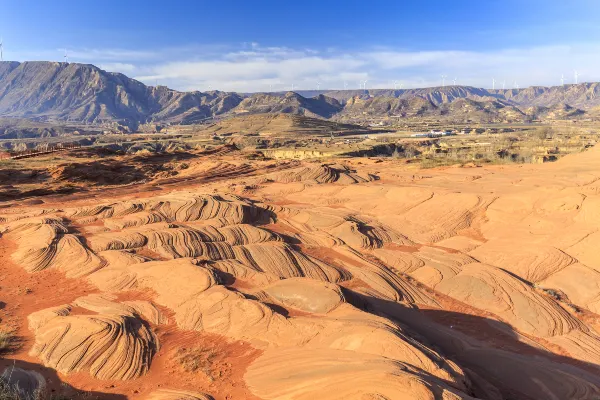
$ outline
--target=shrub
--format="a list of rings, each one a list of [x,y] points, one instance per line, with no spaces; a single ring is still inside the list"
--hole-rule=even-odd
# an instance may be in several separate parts
[[[192,349],[182,348],[176,353],[175,357],[182,366],[185,371],[194,373],[199,372],[204,373],[212,382],[220,376],[212,368],[217,354],[215,350],[209,347],[197,347]]]
[[[4,380],[0,379],[0,400],[27,400],[25,399],[24,399],[22,394],[14,387],[5,382]]]
[[[10,331],[0,330],[0,354],[3,354],[11,350],[12,346],[14,345],[15,339],[13,332]]]

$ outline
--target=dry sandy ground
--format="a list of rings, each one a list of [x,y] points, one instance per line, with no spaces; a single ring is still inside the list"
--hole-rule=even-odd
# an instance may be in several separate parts
[[[333,160],[329,163],[250,161],[233,151],[214,152],[186,160],[186,169],[173,178],[158,178],[142,184],[92,188],[81,194],[57,195],[3,202],[0,209],[0,291],[2,327],[13,331],[18,340],[0,362],[10,380],[29,390],[38,386],[55,393],[84,391],[100,398],[221,399],[587,399],[600,398],[600,147],[567,157],[554,164],[418,170],[394,160]]]

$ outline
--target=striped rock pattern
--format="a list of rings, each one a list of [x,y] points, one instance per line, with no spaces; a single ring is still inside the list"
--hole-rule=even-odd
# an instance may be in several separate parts
[[[81,297],[31,313],[28,324],[36,339],[30,353],[46,365],[64,373],[80,371],[101,379],[133,379],[147,374],[159,345],[155,331],[167,323],[170,332],[220,337],[234,348],[241,343],[257,352],[236,376],[254,396],[263,399],[460,399],[547,398],[584,400],[600,396],[600,329],[595,315],[600,309],[599,211],[600,173],[599,149],[593,149],[550,165],[511,167],[459,168],[420,171],[400,163],[363,159],[342,161],[357,168],[301,162],[277,165],[262,176],[234,176],[236,170],[216,162],[207,168],[231,173],[223,183],[204,175],[201,185],[187,191],[152,191],[94,200],[1,209],[0,214],[0,240],[15,243],[10,260],[34,275],[53,269],[91,285],[100,293]],[[162,391],[152,394],[158,398],[206,399],[201,393]],[[223,393],[198,388],[219,398]]]
[[[73,304],[95,313],[75,316],[71,311],[72,305],[67,305],[34,313],[29,316],[29,325],[36,338],[30,354],[41,359],[43,364],[66,374],[81,371],[87,371],[93,376],[99,379],[109,379],[124,380],[138,377],[146,373],[150,367],[152,358],[158,347],[158,340],[152,332],[145,324],[135,307],[112,302],[105,298],[94,296],[87,298],[80,298]],[[146,308],[138,305],[138,309]]]

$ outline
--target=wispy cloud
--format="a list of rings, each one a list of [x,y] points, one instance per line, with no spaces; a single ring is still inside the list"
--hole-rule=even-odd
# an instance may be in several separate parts
[[[103,63],[98,65],[99,67],[100,68],[110,72],[119,72],[125,74],[129,74],[134,73],[136,72],[138,68],[133,64],[127,63],[120,63],[116,62],[118,63]]]
[[[392,88],[395,80],[405,88],[442,85],[441,75],[447,75],[446,85],[456,79],[458,84],[486,87],[491,87],[493,77],[500,88],[504,82],[506,87],[534,85],[557,85],[564,73],[566,82],[573,81],[573,71],[577,68],[583,81],[600,80],[600,72],[596,67],[600,61],[600,44],[569,46],[563,45],[481,51],[447,50],[437,51],[402,51],[381,48],[352,53],[333,49],[324,51],[291,49],[284,47],[263,47],[253,44],[248,48],[226,53],[214,58],[191,62],[183,61],[159,64],[150,67],[151,74],[138,78],[144,81],[160,80],[167,84],[187,90],[212,88],[241,91],[286,90],[292,86],[301,89],[314,89],[319,81],[321,88],[343,88],[345,83],[350,88],[359,86],[359,81],[369,80],[367,86],[373,88]]]
[[[557,85],[563,73],[567,82],[573,82],[573,70],[578,70],[582,81],[600,81],[600,44],[561,45],[499,49],[487,51],[446,50],[432,51],[414,51],[375,47],[352,52],[337,48],[329,48],[324,50],[284,47],[264,47],[257,43],[244,43],[236,48],[222,45],[198,46],[194,45],[146,51],[119,49],[68,49],[71,61],[94,63],[107,70],[124,73],[148,84],[160,83],[181,90],[200,90],[215,89],[244,92],[249,91],[288,90],[293,85],[298,89],[315,89],[318,81],[321,88],[358,88],[360,81],[368,80],[368,88],[392,88],[395,80],[405,88],[441,85],[441,75],[447,75],[446,84],[451,84],[455,77],[458,84],[485,87],[491,87],[493,77],[500,88],[505,81],[506,87],[512,87],[516,81],[522,87],[530,85]],[[62,60],[62,52],[52,51],[54,59]],[[37,52],[37,59],[50,53]],[[21,53],[21,57],[26,58],[27,53]]]

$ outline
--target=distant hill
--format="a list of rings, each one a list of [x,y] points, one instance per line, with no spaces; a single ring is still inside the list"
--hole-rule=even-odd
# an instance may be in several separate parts
[[[335,99],[321,95],[311,98],[306,98],[294,92],[288,92],[282,96],[267,94],[255,94],[243,100],[233,111],[235,114],[244,113],[284,113],[309,116],[312,117],[329,118],[342,110],[343,106]]]
[[[375,97],[363,98],[358,95],[347,100],[344,108],[339,117],[350,116],[384,116],[415,117],[434,114],[438,108],[430,101],[421,97],[413,97],[408,99],[404,99],[393,97]]]
[[[585,109],[600,106],[600,83],[589,83],[573,84],[560,86],[546,87],[535,86],[521,89],[498,89],[494,90],[464,86],[451,86],[397,90],[389,89],[347,90],[301,91],[296,92],[302,95],[316,96],[321,94],[336,99],[342,103],[355,96],[366,98],[371,97],[390,97],[406,99],[418,96],[426,99],[437,105],[450,102],[460,98],[467,98],[475,100],[488,100],[495,99],[508,102],[513,105],[522,107],[541,106],[549,107],[561,103],[566,103],[574,107]]]
[[[359,133],[365,130],[363,127],[349,124],[344,124],[293,114],[253,114],[251,115],[243,115],[225,119],[209,126],[204,131],[205,133],[221,135],[237,134],[246,135],[277,136],[296,135],[300,134],[311,135],[327,135],[333,132],[340,134],[349,133]]]
[[[0,118],[0,139],[18,139],[37,138],[41,137],[45,138],[78,134],[82,135],[93,134],[98,134],[102,133],[102,129],[90,125],[82,126],[68,126],[52,123],[53,124],[29,120],[22,118]]]
[[[561,86],[547,87],[534,86],[522,89],[501,90],[489,91],[493,94],[519,106],[535,106],[550,107],[559,104],[568,104],[571,106],[583,109],[589,109],[600,105],[600,83],[582,83]]]
[[[342,102],[344,102],[354,97],[368,98],[371,97],[381,97],[405,99],[408,100],[416,97],[423,98],[436,105],[447,103],[459,98],[470,98],[479,99],[492,96],[489,92],[484,89],[464,86],[447,86],[445,87],[439,87],[415,89],[403,89],[399,90],[387,89],[351,90],[341,90],[327,91],[316,93],[312,91],[307,91],[312,95],[322,94],[328,97],[334,98]],[[300,95],[305,92],[299,91]]]
[[[525,112],[533,119],[560,120],[571,119],[579,117],[587,114],[586,111],[573,107],[567,104],[556,104],[549,107],[539,106],[535,106],[525,109]],[[594,109],[590,109],[588,113],[593,114]]]
[[[347,100],[343,110],[335,117],[342,121],[351,121],[363,118],[386,117],[409,118],[429,118],[451,122],[458,122],[462,123],[471,122],[485,123],[512,122],[522,122],[530,118],[517,107],[505,102],[495,99],[478,101],[467,98],[457,98],[449,102],[444,102],[436,104],[429,98],[417,96],[405,99],[392,97],[374,97],[364,98],[357,96]]]
[[[463,86],[453,86],[400,90],[383,90],[306,91],[302,92],[241,94],[216,91],[204,92],[181,92],[162,86],[152,87],[118,73],[110,73],[89,64],[73,64],[53,62],[0,62],[0,117],[26,118],[40,122],[61,122],[83,124],[119,124],[135,129],[142,123],[195,123],[219,116],[227,117],[248,114],[283,113],[316,118],[360,122],[361,118],[413,118],[428,117],[450,121],[505,122],[535,119],[562,119],[588,117],[599,118],[600,83],[588,83],[550,87],[533,87],[522,89],[492,90]]]
[[[528,119],[527,115],[519,108],[501,100],[483,100],[479,101],[466,98],[461,98],[439,106],[440,114],[453,121],[460,122],[503,123],[502,122],[514,123],[512,122],[523,122]]]

